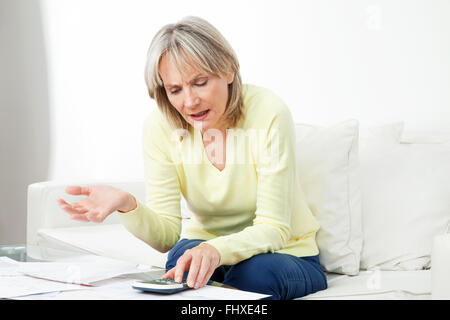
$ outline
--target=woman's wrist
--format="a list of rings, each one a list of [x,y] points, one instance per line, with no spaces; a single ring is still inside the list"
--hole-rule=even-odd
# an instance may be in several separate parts
[[[124,206],[117,209],[117,211],[121,213],[125,213],[136,209],[137,207],[137,202],[134,196],[128,193],[127,194],[127,195]]]

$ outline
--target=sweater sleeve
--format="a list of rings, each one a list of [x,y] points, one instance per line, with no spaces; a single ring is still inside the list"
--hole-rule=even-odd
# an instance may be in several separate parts
[[[145,204],[136,200],[137,206],[134,210],[123,213],[119,213],[122,222],[126,229],[139,239],[145,242],[155,249],[161,252],[166,252],[172,248],[180,238],[181,226],[180,191],[180,186],[175,164],[172,160],[169,147],[171,143],[169,132],[164,126],[165,124],[158,109],[149,115],[144,124],[142,140],[143,144],[143,150],[144,170],[146,193]]]
[[[291,217],[294,200],[294,185],[296,176],[295,167],[295,137],[294,124],[289,109],[283,104],[272,118],[264,120],[262,125],[266,127],[265,139],[258,143],[259,156],[256,166],[258,178],[255,218],[252,225],[236,233],[215,238],[207,241],[219,251],[221,255],[220,265],[232,265],[258,254],[272,252],[284,248],[291,236]]]

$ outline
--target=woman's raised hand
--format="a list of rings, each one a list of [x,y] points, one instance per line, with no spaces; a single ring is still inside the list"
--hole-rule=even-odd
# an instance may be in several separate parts
[[[134,197],[130,194],[114,187],[103,185],[94,185],[90,186],[69,186],[65,189],[67,193],[73,195],[84,195],[88,197],[71,204],[60,198],[57,199],[59,206],[65,211],[70,214],[70,218],[76,220],[96,222],[103,222],[107,216],[115,211],[127,212],[136,208],[137,205]]]

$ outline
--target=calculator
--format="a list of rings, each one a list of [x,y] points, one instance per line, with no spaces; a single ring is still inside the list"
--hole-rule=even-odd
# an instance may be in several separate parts
[[[186,282],[177,282],[172,279],[155,279],[151,280],[143,280],[132,282],[132,288],[146,292],[160,293],[165,294],[171,294],[190,289]]]

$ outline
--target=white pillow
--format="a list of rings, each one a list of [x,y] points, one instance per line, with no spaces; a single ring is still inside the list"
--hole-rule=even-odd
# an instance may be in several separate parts
[[[328,127],[322,127],[303,124],[296,124],[296,149],[297,167],[300,183],[313,213],[318,220],[321,226],[316,238],[320,252],[320,262],[325,271],[353,275],[359,274],[360,254],[362,246],[361,213],[361,193],[358,174],[358,130],[359,124],[357,120],[350,120]]]
[[[401,143],[406,143],[427,144],[446,143],[450,142],[450,132],[441,132],[419,131],[404,131],[400,140]]]
[[[383,139],[382,135],[368,139],[362,139],[360,145],[360,160],[363,195],[363,219],[364,243],[361,259],[361,269],[367,269],[379,268],[383,270],[418,270],[429,266],[433,236],[444,232],[450,218],[450,143],[423,143],[427,141],[438,141],[443,139],[432,139],[429,132],[423,138],[416,132],[407,139],[410,143],[402,143],[394,144],[382,143]],[[412,143],[419,140],[420,144]]]

